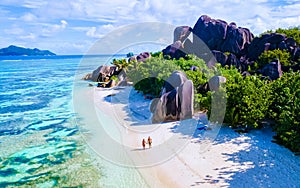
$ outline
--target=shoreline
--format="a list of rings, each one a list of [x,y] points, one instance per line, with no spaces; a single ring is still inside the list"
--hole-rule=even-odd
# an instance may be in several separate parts
[[[287,149],[283,147],[271,142],[273,133],[268,129],[257,130],[247,134],[239,134],[227,127],[223,127],[219,129],[214,139],[209,139],[215,130],[207,130],[200,134],[193,133],[191,138],[190,132],[186,133],[180,129],[176,130],[176,122],[165,123],[158,125],[138,125],[134,118],[130,117],[127,98],[128,94],[121,92],[131,90],[128,88],[118,90],[112,89],[103,89],[93,88],[88,95],[93,98],[93,104],[97,112],[98,121],[104,115],[114,119],[114,123],[107,123],[101,131],[105,130],[113,139],[122,146],[118,148],[121,157],[111,158],[125,164],[131,164],[138,172],[149,187],[219,187],[223,186],[227,187],[236,186],[262,186],[266,185],[273,186],[292,186],[299,185],[300,181],[297,175],[300,171],[300,159]],[[172,150],[163,147],[171,139],[176,144],[180,144],[185,143],[181,150],[176,150],[172,156],[166,157]],[[153,147],[144,151],[141,147],[141,143],[142,138],[146,138],[151,133],[153,140]],[[99,137],[96,129],[86,128],[95,133],[89,137],[91,142],[105,142],[104,138]],[[114,94],[109,102],[103,98],[110,94]],[[116,152],[115,148],[107,148],[103,151],[112,151]],[[161,163],[153,163],[153,159],[159,161]],[[141,164],[150,164],[152,161],[152,165],[141,166]],[[99,145],[97,149],[104,150]],[[157,154],[164,156],[160,159]],[[291,181],[286,181],[287,176]],[[126,126],[131,129],[125,129]]]

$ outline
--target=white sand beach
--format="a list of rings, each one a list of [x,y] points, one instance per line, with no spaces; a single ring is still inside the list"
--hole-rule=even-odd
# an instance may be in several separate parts
[[[100,157],[110,161],[112,165],[117,165],[125,168],[137,170],[149,187],[300,187],[300,157],[295,155],[287,149],[271,142],[273,134],[269,127],[243,134],[239,134],[227,127],[209,125],[205,114],[196,114],[195,118],[190,120],[152,125],[149,120],[151,115],[148,109],[150,100],[145,100],[142,95],[134,92],[131,87],[112,89],[104,89],[92,87],[82,96],[88,98],[81,101],[93,106],[94,113],[88,112],[83,109],[80,113],[89,116],[87,123],[84,127],[87,131],[84,137],[88,143]],[[147,139],[148,135],[152,137],[153,143],[152,148],[143,149],[141,143],[143,138]],[[198,130],[199,124],[208,126],[212,130]]]

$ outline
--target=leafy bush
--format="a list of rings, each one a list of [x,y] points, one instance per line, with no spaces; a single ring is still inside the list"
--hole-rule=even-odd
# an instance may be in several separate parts
[[[259,68],[263,68],[266,64],[268,64],[274,60],[275,58],[279,59],[280,63],[285,66],[289,66],[292,65],[291,60],[290,62],[291,57],[290,53],[284,50],[275,49],[277,50],[267,51],[263,52],[259,57],[257,61],[258,66]]]
[[[226,79],[226,88],[227,100],[225,117],[224,122],[229,124],[234,127],[241,126],[253,128],[258,128],[259,126],[258,122],[263,119],[264,119],[267,112],[271,96],[271,92],[269,88],[270,87],[267,81],[261,80],[255,76],[248,76],[244,78],[238,71],[236,68],[230,67],[232,68],[221,68],[220,72]]]
[[[156,52],[150,52],[152,58],[153,57],[163,58],[163,53],[160,51]]]
[[[113,59],[113,60],[112,64],[119,68],[120,69],[125,69],[129,64],[127,60],[123,58],[121,59]]]
[[[284,34],[288,37],[290,37],[294,38],[294,39],[299,46],[300,42],[300,31],[299,27],[293,27],[295,28],[284,29],[280,28],[274,31],[277,33],[281,33]]]
[[[208,69],[204,60],[197,57],[198,56],[192,55],[188,55],[184,58],[181,58],[177,60],[175,59],[172,61],[182,69],[180,70],[187,71],[191,69],[191,67],[193,67],[194,66],[203,72],[203,71],[207,71],[210,69]]]
[[[277,134],[275,138],[280,143],[291,149],[293,151],[300,152],[300,72],[291,72],[289,73],[284,73],[283,77],[277,80],[272,83],[272,87],[274,100],[270,106],[269,112],[269,116],[276,121],[276,125],[274,129]]]
[[[139,91],[143,92],[145,94],[150,94],[154,96],[155,97],[159,96],[161,90],[165,80],[170,76],[172,72],[176,70],[180,70],[178,66],[176,66],[173,62],[169,60],[165,60],[161,58],[157,58],[153,57],[153,58],[148,59],[144,62],[132,62],[127,68],[127,75],[130,81],[134,82],[134,88]]]

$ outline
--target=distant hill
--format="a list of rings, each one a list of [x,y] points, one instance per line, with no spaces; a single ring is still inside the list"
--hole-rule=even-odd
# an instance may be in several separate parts
[[[10,47],[0,49],[0,56],[52,56],[56,55],[56,54],[48,50],[40,50],[36,48],[33,49],[20,47],[12,45],[8,46]]]

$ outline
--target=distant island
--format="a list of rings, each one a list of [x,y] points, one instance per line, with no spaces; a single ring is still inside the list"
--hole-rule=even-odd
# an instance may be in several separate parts
[[[0,56],[55,56],[56,54],[48,50],[40,50],[36,48],[33,49],[20,47],[12,45],[8,46],[10,47],[0,49]]]

